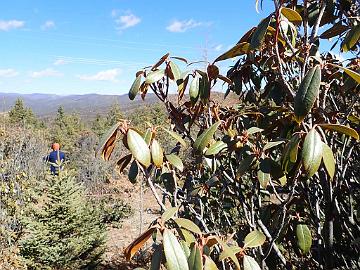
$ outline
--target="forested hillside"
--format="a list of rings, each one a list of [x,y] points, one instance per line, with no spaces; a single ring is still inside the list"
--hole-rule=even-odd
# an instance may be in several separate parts
[[[115,123],[125,117],[133,119],[133,123],[142,129],[145,121],[151,123],[167,123],[167,118],[160,105],[142,106],[124,113],[118,103],[111,104],[105,113],[98,113],[93,120],[82,121],[79,114],[67,112],[63,107],[58,107],[56,113],[51,120],[38,118],[30,108],[25,106],[22,100],[18,98],[8,113],[2,113],[0,120],[0,164],[1,168],[0,177],[1,208],[0,245],[1,249],[0,269],[24,269],[26,264],[29,269],[59,268],[67,267],[74,269],[92,267],[103,265],[104,269],[117,268],[119,258],[118,254],[121,250],[110,251],[107,247],[118,238],[114,238],[113,233],[120,229],[124,219],[138,213],[139,206],[128,202],[123,196],[131,196],[133,188],[123,186],[123,177],[114,168],[116,162],[106,163],[97,158],[95,154],[100,137]],[[51,152],[50,146],[54,142],[58,142],[66,156],[63,175],[59,178],[50,175],[48,165],[44,158]],[[104,251],[113,260],[102,263]],[[115,151],[120,154],[125,150],[120,148]],[[135,192],[133,200],[139,200]],[[140,228],[136,226],[136,234]],[[126,234],[120,234],[127,238]],[[66,243],[65,247],[60,243]],[[61,254],[67,254],[63,258]]]
[[[229,32],[237,42],[212,59],[205,53],[201,61],[193,61],[166,51],[150,65],[143,65],[134,72],[127,97],[94,95],[74,96],[25,96],[14,99],[10,94],[11,106],[0,114],[0,269],[13,270],[53,269],[58,270],[86,269],[185,270],[360,269],[360,18],[360,5],[358,1],[344,0],[275,0],[256,25],[239,34],[238,25],[230,25]],[[212,24],[190,20],[186,22],[175,21],[166,30],[183,34],[188,29]],[[118,68],[94,75],[77,75],[78,79],[93,82],[97,79],[117,82]],[[141,19],[129,13],[118,18],[118,10],[110,15],[123,25],[120,32],[139,23]],[[224,3],[207,2],[212,9],[231,8]],[[266,1],[253,1],[257,11],[261,10]],[[46,70],[54,76],[63,77],[62,73]],[[4,73],[9,78],[15,73],[7,69]],[[238,8],[246,5],[240,0]],[[231,19],[224,13],[223,20]]]
[[[111,105],[117,103],[121,107],[123,111],[126,111],[137,107],[141,101],[140,97],[137,102],[131,103],[130,104],[127,95],[105,95],[97,94],[75,95],[68,95],[64,96],[49,94],[26,94],[22,95],[13,93],[0,93],[0,99],[1,103],[0,110],[3,112],[9,111],[17,99],[21,99],[27,107],[31,108],[34,114],[41,118],[54,116],[61,105],[68,113],[76,113],[80,116],[94,118],[98,114],[106,114]],[[150,104],[157,102],[154,96],[149,95],[145,102],[142,101],[142,105]]]

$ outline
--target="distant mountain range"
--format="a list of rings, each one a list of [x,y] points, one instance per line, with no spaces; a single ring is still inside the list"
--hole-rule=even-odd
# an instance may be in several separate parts
[[[30,107],[37,116],[43,119],[54,117],[59,107],[62,106],[66,113],[78,113],[83,120],[93,120],[97,114],[103,115],[108,113],[110,108],[114,104],[119,104],[120,108],[124,112],[143,106],[160,102],[155,94],[149,93],[146,96],[144,102],[139,95],[132,101],[129,99],[127,94],[121,95],[105,95],[95,94],[73,95],[62,96],[53,94],[42,94],[38,93],[30,94],[4,93],[0,93],[0,112],[8,112],[15,103],[15,101],[19,98],[23,100],[26,107]],[[238,103],[238,97],[232,93],[224,100],[224,93],[214,91],[211,95],[212,99],[223,106],[229,106]],[[173,101],[177,100],[176,95],[171,95],[169,99]],[[186,95],[183,99],[189,99]]]
[[[59,107],[62,106],[67,113],[78,113],[82,117],[93,117],[97,114],[107,113],[112,104],[118,103],[121,109],[125,111],[139,106],[157,102],[156,96],[152,94],[147,94],[145,101],[142,101],[140,97],[136,98],[134,101],[130,101],[127,94],[121,95],[103,95],[97,94],[71,95],[63,96],[51,94],[41,94],[37,93],[31,94],[4,93],[0,93],[0,112],[8,112],[18,98],[23,100],[25,105],[31,108],[36,115],[42,118],[46,118],[55,115]]]

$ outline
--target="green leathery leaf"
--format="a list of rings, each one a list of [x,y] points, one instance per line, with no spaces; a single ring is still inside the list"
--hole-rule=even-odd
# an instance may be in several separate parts
[[[209,156],[211,155],[215,155],[219,153],[220,151],[224,150],[227,146],[227,144],[222,141],[218,141],[213,144],[206,150],[205,155]]]
[[[140,163],[146,167],[150,165],[151,161],[151,157],[150,150],[148,146],[142,136],[137,132],[135,130],[129,129],[127,133],[127,143],[129,147],[130,152],[133,154],[134,158],[140,162]]]
[[[250,167],[253,163],[256,158],[255,155],[250,155],[246,157],[239,162],[237,168],[237,176],[240,176],[244,174]]]
[[[190,85],[189,91],[190,99],[192,103],[196,103],[197,100],[199,95],[199,89],[200,77],[196,75],[193,79]]]
[[[291,141],[291,143],[289,151],[289,156],[290,162],[295,163],[297,161],[299,146],[298,148],[300,141],[300,137],[297,133],[296,135],[294,135]]]
[[[259,169],[257,173],[257,176],[259,181],[262,188],[266,189],[267,186],[270,180],[271,176],[270,171],[271,173],[271,165],[270,160],[269,158],[265,158],[260,161]]]
[[[278,181],[283,185],[285,184],[287,180],[284,172],[282,169],[280,164],[276,161],[270,158],[265,158],[266,163],[264,163],[268,166],[267,164],[271,165],[270,166],[270,170],[271,178]],[[265,166],[264,165],[264,170],[268,170],[269,169]],[[262,165],[261,163],[260,165]]]
[[[189,269],[186,256],[180,244],[175,236],[170,230],[166,229],[165,228],[163,235],[163,241],[165,257],[166,257],[167,267],[168,270],[189,270]]]
[[[191,252],[189,257],[188,260],[189,269],[194,270],[201,270],[203,269],[202,256],[199,248],[195,243],[191,249]]]
[[[285,140],[276,140],[278,141],[273,141],[269,142],[264,146],[263,151],[265,151],[272,148],[277,146],[285,142]]]
[[[165,155],[167,160],[176,168],[180,171],[182,172],[184,168],[183,162],[181,160],[176,154],[168,154],[170,155]]]
[[[181,70],[179,68],[174,62],[170,61],[169,66],[170,64],[171,71],[174,77],[174,80],[177,84],[179,79],[180,80],[182,78],[181,75]]]
[[[356,139],[357,140],[359,140],[359,135],[356,130],[353,129],[349,127],[343,125],[337,124],[321,124],[317,125],[319,126],[323,129],[325,129],[339,132],[346,135],[350,136]]]
[[[264,131],[263,130],[263,129],[256,127],[252,127],[247,130],[248,135],[251,135],[256,133]]]
[[[191,251],[190,250],[187,242],[183,240],[180,240],[180,245],[181,245],[183,250],[185,254],[187,259],[188,259],[191,253]]]
[[[177,218],[174,220],[177,225],[181,228],[183,228],[189,230],[189,231],[200,235],[202,234],[200,228],[194,223],[191,220],[183,218]]]
[[[160,69],[158,70],[152,71],[147,74],[145,81],[146,84],[151,84],[158,81],[162,78],[163,78],[165,74],[164,71],[165,70]]]
[[[195,141],[193,146],[195,150],[201,153],[203,152],[205,148],[213,137],[221,122],[219,121],[215,123],[203,132]]]
[[[285,146],[282,157],[281,163],[281,167],[283,171],[288,172],[290,171],[294,163],[296,163],[297,159],[300,140],[300,138],[299,134],[295,134]]]
[[[294,110],[295,114],[295,118],[298,123],[301,123],[303,120],[311,110],[313,106],[318,95],[321,81],[321,71],[319,65],[310,69],[305,76],[302,81],[296,94],[295,99]]]
[[[141,75],[138,75],[134,81],[129,91],[128,95],[130,100],[134,100],[136,96],[140,89],[141,79]]]
[[[167,209],[166,210],[163,214],[162,213],[161,219],[163,223],[164,223],[170,219],[173,218],[173,217],[178,210],[178,207],[171,207]]]
[[[310,250],[312,243],[312,238],[311,233],[307,225],[305,224],[298,224],[296,227],[297,243],[301,251],[305,254],[310,251]]]
[[[246,255],[244,255],[243,262],[244,270],[261,270],[260,266],[259,265],[253,257]]]
[[[215,263],[210,257],[206,256],[205,257],[204,270],[218,270],[218,268]]]
[[[314,128],[310,130],[310,131],[306,136],[303,144],[302,153],[302,160],[307,176],[310,178],[316,173],[320,165],[322,157],[322,143],[323,145],[320,135]]]
[[[290,27],[291,38],[291,42],[293,46],[296,46],[296,39],[298,32],[297,33],[297,28],[290,22],[288,22],[288,26]]]
[[[129,180],[131,183],[135,183],[136,181],[136,179],[138,175],[138,166],[135,160],[134,160],[131,165],[129,169],[128,176]]]
[[[294,163],[297,161],[298,151],[298,147],[300,142],[300,138],[299,134],[295,134],[286,145],[284,151],[284,156],[286,156],[289,160],[290,162]]]
[[[259,182],[260,182],[260,186],[265,189],[266,189],[271,177],[269,173],[266,173],[260,170],[258,170],[257,175]]]
[[[185,229],[180,229],[183,239],[185,240],[188,245],[190,245],[190,244],[195,242],[196,240],[193,234],[189,231]]]
[[[210,84],[208,76],[206,73],[202,72],[201,75],[201,77],[199,81],[199,96],[202,102],[207,102],[210,96]]]
[[[161,128],[165,131],[170,135],[176,140],[183,146],[186,147],[187,145],[184,139],[178,134],[177,133],[167,129],[163,128]]]
[[[348,27],[344,25],[340,22],[339,22],[335,24],[330,28],[323,32],[320,36],[321,39],[329,39],[336,36],[341,35],[344,31],[348,29]]]
[[[251,49],[259,49],[261,46],[264,40],[266,33],[268,27],[271,19],[270,15],[260,22],[253,34],[251,39],[250,46]]]
[[[341,47],[342,51],[346,53],[347,52],[351,50],[358,42],[360,38],[360,24],[357,25],[353,27],[346,35],[341,45]]]
[[[360,74],[352,70],[341,66],[331,64],[329,65],[335,66],[341,69],[349,76],[359,84],[360,84]]]
[[[325,168],[328,173],[330,177],[330,179],[333,179],[335,172],[335,166],[336,162],[332,151],[330,147],[325,143],[324,142],[322,146],[323,150],[322,157]]]
[[[360,74],[350,69],[346,68],[342,68],[348,76],[349,76],[359,84],[360,84]]]
[[[216,59],[214,62],[225,60],[231,58],[233,58],[240,55],[248,53],[249,51],[250,44],[247,42],[240,42],[242,43],[237,44],[232,48],[223,54],[216,58]]]
[[[223,250],[220,254],[219,259],[221,261],[227,258],[229,258],[235,263],[236,269],[240,270],[240,265],[235,253],[234,252],[228,245],[219,238],[217,238],[218,243],[220,244]]]
[[[348,120],[354,124],[355,124],[359,125],[360,123],[360,117],[357,116],[353,114],[351,116],[350,114],[347,118]]]
[[[284,7],[282,7],[281,10],[281,14],[285,16],[289,21],[295,24],[301,24],[302,22],[302,18],[300,14],[296,11],[292,9]]]
[[[160,167],[162,166],[163,162],[163,150],[161,146],[160,145],[157,140],[153,139],[151,146],[151,152],[152,160],[155,166],[159,168]]]
[[[163,245],[161,244],[159,245],[157,245],[153,254],[151,260],[150,270],[156,270],[160,269],[161,265],[161,263],[163,255]]]
[[[261,232],[257,230],[254,230],[247,235],[244,240],[244,248],[252,248],[260,246],[265,242],[266,238],[266,236]]]
[[[280,182],[281,186],[285,186],[287,182],[287,178],[285,173],[284,175],[279,178],[278,181]]]
[[[150,128],[148,128],[145,133],[143,137],[144,139],[147,144],[147,145],[151,145],[150,144],[152,137],[152,132]]]

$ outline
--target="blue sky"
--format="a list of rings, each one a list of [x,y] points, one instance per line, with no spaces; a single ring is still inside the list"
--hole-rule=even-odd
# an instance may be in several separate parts
[[[255,25],[268,14],[273,5],[271,0],[264,0],[264,9],[258,14],[255,10],[255,0],[203,1],[165,1],[125,0],[65,0],[59,1],[37,0],[13,0],[9,1],[0,1],[0,92],[74,94],[96,93],[107,94],[123,94],[127,92],[134,78],[135,72],[145,66],[153,63],[166,52],[193,60],[203,60],[205,53],[210,61],[236,43],[246,30]]]

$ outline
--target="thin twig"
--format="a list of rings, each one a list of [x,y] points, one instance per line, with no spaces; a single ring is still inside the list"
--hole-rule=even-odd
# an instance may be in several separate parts
[[[285,77],[282,65],[282,61],[280,56],[278,44],[278,40],[280,25],[280,14],[279,9],[280,11],[279,3],[276,1],[274,1],[276,10],[276,16],[277,26],[276,30],[274,44],[275,42],[275,50],[277,61],[278,59],[280,77],[282,82],[286,88],[287,91],[293,99],[295,96],[295,95],[291,87],[287,81]]]
[[[271,245],[271,246],[279,258],[283,265],[286,265],[286,260],[277,246],[273,241]],[[267,238],[271,241],[273,239],[271,235],[266,227],[260,219],[258,219],[257,222],[263,232]]]
[[[162,211],[165,211],[166,209],[166,207],[162,202],[160,198],[152,181],[151,176],[139,163],[139,166],[145,178],[146,179],[149,186],[157,202],[161,208]]]
[[[321,20],[324,14],[324,13],[326,6],[326,1],[321,0],[321,5],[318,17],[312,29],[311,35],[309,39],[310,43],[310,48],[308,45],[306,39],[306,50],[307,50],[304,58],[304,62],[302,70],[302,77],[304,77],[306,72],[307,65],[310,55],[311,48],[316,40],[317,35]]]
[[[321,21],[325,11],[326,5],[326,1],[322,0],[324,1],[321,1],[321,5],[320,9],[315,25],[313,27],[312,32],[310,38],[310,43],[314,43],[317,37],[317,35]]]

